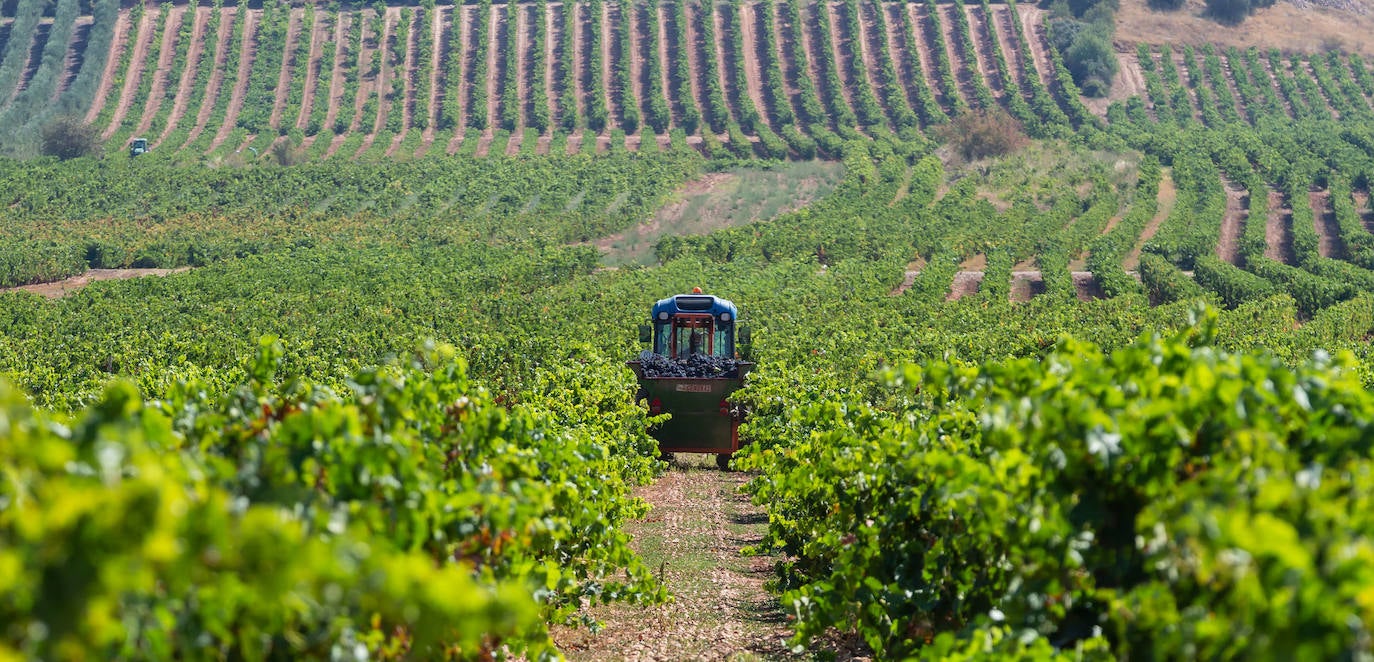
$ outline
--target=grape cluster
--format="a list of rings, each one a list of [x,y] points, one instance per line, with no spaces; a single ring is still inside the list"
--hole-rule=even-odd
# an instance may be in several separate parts
[[[649,378],[733,378],[738,376],[738,363],[734,358],[693,354],[681,359],[675,359],[645,350],[638,355],[643,375]]]

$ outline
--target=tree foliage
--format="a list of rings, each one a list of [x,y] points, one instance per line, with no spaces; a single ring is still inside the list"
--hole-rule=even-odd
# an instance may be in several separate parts
[[[98,128],[86,123],[82,118],[74,116],[66,116],[55,119],[42,129],[42,150],[44,154],[64,160],[86,156],[98,155],[101,151],[100,133]]]

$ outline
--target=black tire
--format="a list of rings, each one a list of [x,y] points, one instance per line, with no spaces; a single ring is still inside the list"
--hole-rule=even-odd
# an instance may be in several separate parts
[[[660,453],[659,459],[664,462],[671,463],[674,461],[674,453]]]
[[[729,463],[732,458],[732,454],[726,453],[724,454],[718,454],[716,457],[716,464],[719,469],[723,471],[730,471]]]

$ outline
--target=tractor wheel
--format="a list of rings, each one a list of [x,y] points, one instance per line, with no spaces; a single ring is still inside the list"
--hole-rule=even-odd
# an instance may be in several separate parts
[[[716,457],[716,464],[719,469],[723,471],[730,471],[729,465],[733,454],[718,454]]]

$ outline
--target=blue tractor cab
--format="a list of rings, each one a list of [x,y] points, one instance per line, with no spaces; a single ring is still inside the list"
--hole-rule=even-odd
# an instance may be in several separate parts
[[[638,360],[627,362],[638,378],[640,390],[637,400],[647,401],[650,415],[671,414],[670,419],[651,428],[649,432],[659,443],[660,452],[665,455],[681,452],[716,454],[719,466],[725,467],[733,453],[739,449],[738,427],[746,415],[743,409],[730,401],[731,394],[743,386],[745,377],[754,364],[740,358],[748,356],[750,340],[748,331],[739,325],[739,311],[733,303],[723,298],[704,294],[696,287],[692,292],[661,299],[651,307],[649,324],[640,327],[640,341],[650,346]]]
[[[675,358],[685,358],[693,354],[731,358],[735,357],[735,327],[738,317],[738,310],[732,302],[715,296],[695,293],[669,297],[658,301],[651,310],[652,332],[652,350],[655,354]]]

